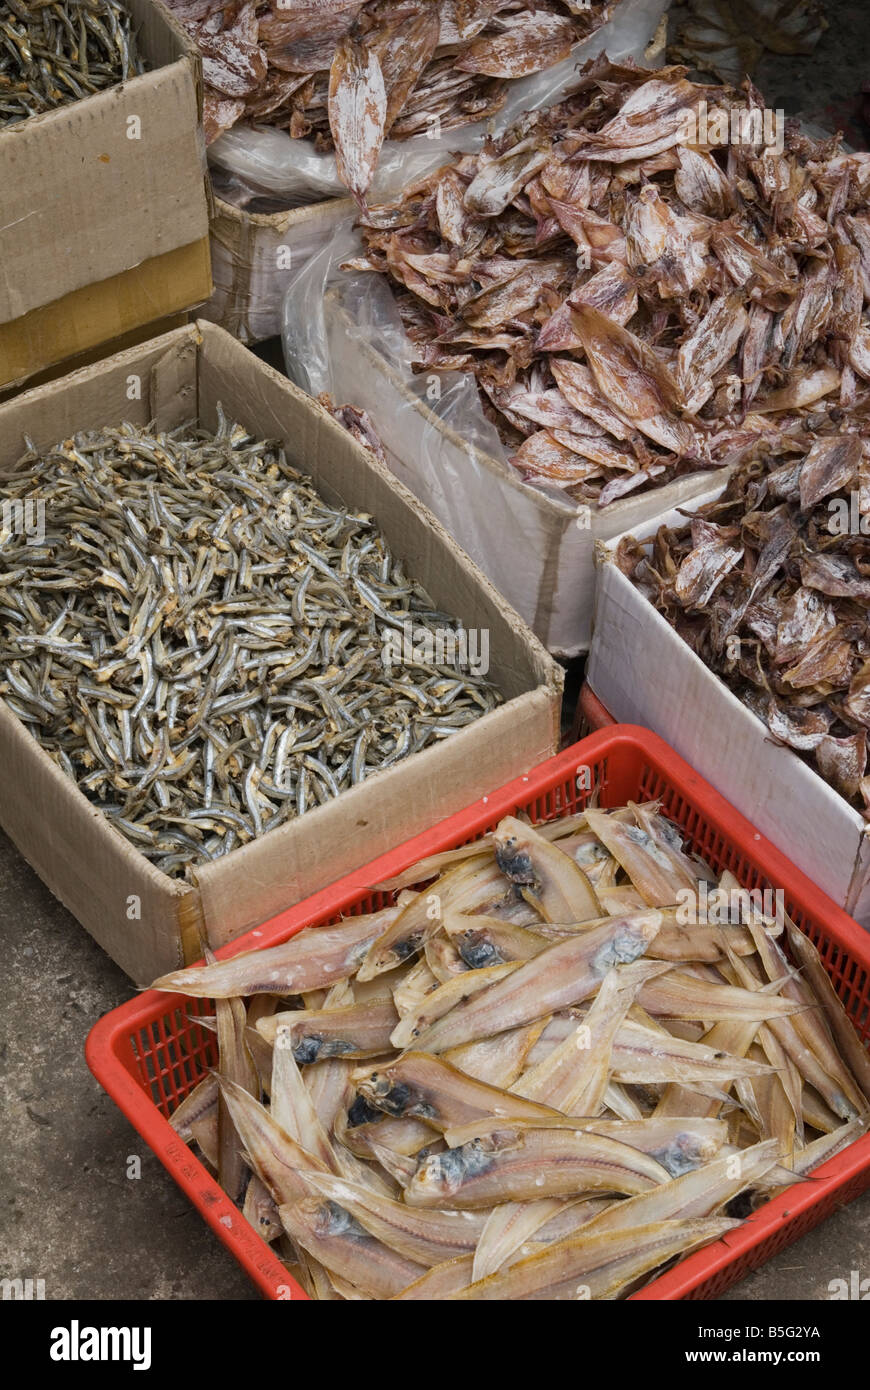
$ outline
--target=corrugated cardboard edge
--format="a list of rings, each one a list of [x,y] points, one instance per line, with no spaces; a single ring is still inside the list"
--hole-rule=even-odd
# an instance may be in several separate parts
[[[214,291],[200,316],[221,326],[245,343],[254,343],[279,334],[282,326],[283,297],[288,277],[298,271],[298,260],[294,254],[294,239],[317,232],[325,245],[335,225],[344,220],[355,206],[351,199],[337,199],[273,214],[249,213],[215,196],[211,227]],[[289,264],[278,266],[278,252],[283,246],[290,250]]]
[[[131,269],[73,291],[53,303],[37,308],[16,320],[0,325],[0,388],[22,385],[35,375],[105,344],[105,355],[112,355],[111,340],[142,330],[154,322],[156,313],[160,318],[191,310],[208,297],[212,288],[209,239],[205,239],[155,257]]]
[[[595,578],[593,540],[614,536],[708,490],[712,481],[727,476],[727,469],[708,470],[680,477],[658,489],[622,499],[603,509],[589,508],[528,486],[514,470],[462,438],[410,389],[401,375],[373,345],[349,334],[354,326],[335,289],[326,292],[331,313],[351,352],[366,364],[376,378],[387,383],[400,402],[399,410],[412,409],[420,423],[420,432],[427,428],[435,431],[451,449],[485,473],[516,515],[531,509],[540,534],[538,583],[532,596],[513,587],[509,569],[496,582],[545,646],[557,657],[570,659],[588,650],[591,641]],[[411,437],[402,449],[387,444],[389,456],[399,465],[398,474],[414,491],[413,476],[425,488],[426,480],[414,469],[421,450]],[[505,555],[484,555],[472,529],[460,540],[485,573],[505,564]],[[491,506],[491,498],[481,497],[469,503],[469,517],[473,519],[475,506]],[[382,432],[396,439],[389,422],[382,417]],[[376,429],[379,423],[377,410],[369,409]]]
[[[862,925],[870,926],[870,840],[867,822],[790,749],[772,742],[761,723],[704,663],[612,561],[619,537],[595,547],[600,580],[597,585],[594,631],[587,676],[591,688],[618,721],[645,725],[665,739],[776,845]],[[641,541],[661,525],[678,526],[686,520],[676,510],[632,532]],[[721,494],[721,485],[694,501],[699,506]]]
[[[549,756],[558,746],[561,672],[500,597],[414,499],[319,406],[213,325],[199,321],[17,397],[0,407],[0,448],[5,444],[6,464],[25,429],[39,447],[100,421],[130,418],[142,424],[154,415],[165,428],[193,415],[214,423],[216,392],[243,418],[255,419],[267,398],[288,397],[305,416],[298,444],[303,453],[310,440],[359,461],[353,476],[360,495],[385,490],[427,525],[417,536],[422,547],[444,558],[439,541],[447,539],[456,586],[458,613],[470,603],[515,634],[524,671],[503,671],[504,681],[527,688],[491,716],[482,740],[473,736],[485,721],[457,735],[459,752],[445,756],[450,741],[386,772],[357,789],[349,816],[339,800],[309,815],[321,818],[296,849],[281,842],[282,831],[203,869],[196,889],[167,878],[121,837],[56,766],[5,706],[0,706],[0,763],[11,772],[0,789],[0,822],[49,887],[140,985],[198,955],[205,930],[217,945],[369,859],[379,842],[385,847],[469,802],[469,769],[486,765],[486,781],[493,787]],[[411,811],[388,824],[388,806],[415,796]],[[453,778],[467,788],[450,795]],[[131,382],[139,384],[131,399],[127,395]],[[222,358],[220,371],[209,357]]]
[[[105,357],[116,355],[147,340],[186,326],[189,322],[189,315],[184,311],[142,326],[108,342],[103,342],[85,352],[76,355],[30,376],[26,381],[0,387],[0,404],[7,402],[13,397],[36,388],[91,365]]]

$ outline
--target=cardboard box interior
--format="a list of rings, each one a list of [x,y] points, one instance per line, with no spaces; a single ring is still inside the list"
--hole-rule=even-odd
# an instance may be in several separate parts
[[[589,685],[617,721],[643,724],[665,739],[820,887],[866,927],[870,927],[870,845],[865,819],[791,749],[773,742],[762,724],[692,650],[612,561],[618,538],[597,547],[598,579],[593,640],[587,672]],[[681,526],[687,519],[675,511],[631,532],[640,540],[653,536],[659,525]],[[721,485],[693,501],[693,508],[720,495]]]
[[[0,468],[15,467],[25,432],[42,449],[77,431],[129,421],[169,429],[194,417],[214,428],[217,404],[262,436],[282,438],[296,466],[310,473],[326,497],[373,513],[392,548],[437,603],[472,627],[489,629],[492,678],[506,698],[506,704],[449,739],[370,778],[333,801],[198,870],[194,887],[164,877],[111,827],[0,702],[0,761],[12,774],[0,784],[0,822],[43,880],[139,984],[199,954],[198,931],[217,946],[356,868],[403,839],[422,830],[551,755],[558,745],[562,673],[495,591],[411,495],[315,403],[219,329],[201,321],[15,398],[0,408]]]

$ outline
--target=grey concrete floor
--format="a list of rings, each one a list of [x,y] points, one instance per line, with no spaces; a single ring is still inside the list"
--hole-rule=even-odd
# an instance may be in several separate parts
[[[0,948],[4,965],[3,1009],[0,1024],[0,1112],[3,1134],[0,1163],[0,1277],[43,1279],[48,1299],[251,1299],[257,1297],[251,1284],[89,1072],[82,1052],[89,1027],[106,1012],[132,996],[132,984],[49,892],[0,833]],[[852,1270],[870,1278],[870,1197],[868,1193],[728,1292],[726,1299],[827,1299],[830,1280],[849,1277]],[[129,1156],[141,1157],[141,1178],[127,1178]]]

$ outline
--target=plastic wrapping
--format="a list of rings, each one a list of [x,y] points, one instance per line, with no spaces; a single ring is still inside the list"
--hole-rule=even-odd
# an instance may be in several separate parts
[[[448,160],[454,153],[476,149],[483,134],[506,130],[523,112],[548,106],[561,99],[573,85],[578,65],[606,50],[612,62],[631,58],[641,62],[670,0],[619,0],[612,18],[560,63],[544,71],[511,83],[506,103],[491,122],[473,124],[439,132],[437,128],[406,141],[385,141],[369,194],[370,202],[390,200],[409,184]],[[220,136],[208,149],[210,162],[252,189],[281,197],[289,208],[347,194],[338,178],[334,154],[316,152],[312,141],[292,139],[287,132],[264,126],[239,125]]]
[[[707,471],[682,477],[649,492],[631,495],[603,509],[578,504],[565,494],[527,485],[511,464],[494,424],[485,415],[473,373],[414,373],[414,348],[407,338],[388,281],[378,273],[341,271],[341,265],[363,249],[351,215],[334,225],[333,236],[291,274],[284,305],[282,338],[288,376],[312,396],[326,391],[337,405],[348,403],[366,411],[384,445],[391,469],[432,511],[549,648],[558,656],[573,656],[589,647],[594,589],[594,542],[623,532],[708,490],[720,473]]]

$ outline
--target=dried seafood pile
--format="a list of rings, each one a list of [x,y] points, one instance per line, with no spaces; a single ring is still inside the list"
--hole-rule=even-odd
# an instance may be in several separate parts
[[[154,987],[215,1002],[216,1014],[192,1020],[217,1032],[219,1061],[170,1118],[179,1135],[198,1146],[229,1195],[314,1298],[613,1299],[625,1296],[667,1262],[727,1233],[761,1201],[797,1182],[867,1130],[870,1062],[810,941],[759,891],[754,897],[686,852],[680,832],[655,802],[606,812],[593,808],[535,827],[511,815],[480,840],[424,860],[382,887],[398,896],[374,913],[303,931],[283,944],[162,977]]]
[[[344,789],[469,725],[502,700],[492,685],[462,663],[464,631],[454,618],[437,612],[420,586],[406,576],[370,515],[329,505],[275,443],[265,442],[223,417],[216,435],[188,424],[166,435],[128,425],[68,438],[44,455],[32,447],[6,482],[0,545],[0,695],[46,751],[124,836],[168,875],[183,875],[336,796]],[[375,443],[364,417],[346,407],[337,412],[358,436]]]
[[[812,767],[856,807],[870,815],[870,778],[867,766],[867,736],[870,725],[870,433],[865,427],[862,434],[855,431],[822,435],[800,449],[796,441],[773,459],[743,464],[720,499],[701,507],[690,523],[678,529],[660,528],[650,547],[627,537],[619,546],[615,560],[699,656],[767,726],[772,736],[807,757]]]
[[[293,138],[312,138],[319,150],[336,150],[347,185],[361,196],[371,178],[384,137],[403,139],[438,129],[447,130],[489,117],[503,106],[509,82],[557,64],[606,20],[614,0],[537,0],[533,5],[513,0],[287,0],[281,5],[254,0],[169,0],[170,6],[199,48],[204,59],[206,142],[210,142],[242,118],[287,129]]]
[[[870,293],[870,154],[840,154],[835,140],[818,144],[785,127],[782,153],[760,93],[694,85],[678,66],[650,74],[600,58],[586,65],[575,95],[548,111],[532,115],[478,155],[465,155],[408,190],[397,204],[370,210],[361,220],[367,255],[350,264],[389,276],[421,371],[473,371],[485,406],[527,481],[559,487],[581,502],[607,503],[689,471],[735,461],[761,437],[772,439],[821,403],[849,407],[868,394],[870,339],[865,300]]]
[[[145,70],[138,56],[131,16],[120,0],[0,0],[0,128],[70,103],[120,83]]]

